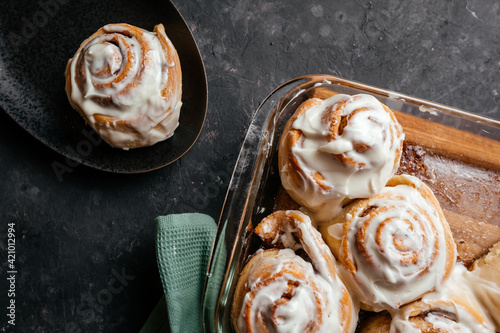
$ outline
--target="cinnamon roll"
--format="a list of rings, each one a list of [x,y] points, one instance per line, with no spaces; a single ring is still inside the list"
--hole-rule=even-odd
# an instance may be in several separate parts
[[[340,211],[341,202],[348,199],[369,197],[379,193],[398,168],[401,155],[404,136],[402,129],[392,111],[371,95],[359,94],[354,96],[338,94],[324,100],[316,98],[306,100],[296,111],[287,123],[281,138],[279,150],[279,166],[282,185],[296,202],[314,213],[315,220],[322,222],[329,220]]]
[[[455,268],[451,277],[439,291],[432,292],[424,295],[422,299],[407,305],[394,312],[391,324],[390,332],[395,333],[430,332],[463,332],[486,333],[495,333],[495,328],[490,318],[476,298],[473,292],[470,288],[467,282],[467,277],[468,273],[464,266],[458,264]]]
[[[333,256],[317,231],[312,227],[310,219],[299,211],[278,211],[265,218],[256,228],[255,233],[268,244],[277,248],[259,250],[247,263],[241,273],[237,283],[231,315],[236,332],[354,332],[357,322],[358,308],[337,274]],[[303,250],[307,255],[307,261],[293,251]]]
[[[179,58],[174,46],[168,38],[162,24],[155,26],[153,33],[128,24],[110,24],[101,28],[81,44],[73,58],[69,60],[66,69],[66,92],[71,105],[77,110],[91,127],[111,146],[125,149],[149,146],[170,137],[178,126],[181,106],[182,76]]]
[[[471,268],[471,273],[468,277],[470,281],[470,284],[481,303],[488,311],[495,324],[496,332],[500,332],[500,243],[497,243],[492,247],[487,255],[475,261]]]
[[[478,301],[469,283],[470,272],[467,272],[463,265],[457,263],[450,277],[439,290],[427,294],[421,299],[395,310],[390,314],[384,311],[371,316],[358,326],[359,333],[386,333],[449,332],[491,333],[495,331],[490,317]]]
[[[367,199],[358,199],[346,207],[340,215],[329,223],[319,227],[320,231],[341,265],[340,269],[348,286],[360,299],[363,308],[378,311],[385,309],[394,309],[414,300],[441,285],[449,275],[456,261],[456,247],[448,224],[438,203],[431,190],[416,177],[402,175],[392,177],[380,194]]]

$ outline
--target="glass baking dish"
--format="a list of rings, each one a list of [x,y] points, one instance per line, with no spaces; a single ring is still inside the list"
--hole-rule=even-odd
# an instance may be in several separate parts
[[[204,332],[233,332],[230,315],[233,294],[240,271],[248,258],[258,248],[251,236],[253,227],[263,218],[278,209],[289,208],[290,200],[282,188],[277,165],[278,145],[281,133],[287,121],[302,102],[311,97],[327,98],[336,93],[352,94],[365,93],[373,95],[394,111],[405,132],[405,145],[399,173],[414,174],[429,185],[439,200],[452,229],[461,260],[467,265],[487,251],[489,247],[500,240],[500,121],[439,104],[329,75],[311,75],[294,79],[284,84],[271,93],[259,107],[249,128],[234,171],[221,215],[206,279],[202,305],[202,324]]]

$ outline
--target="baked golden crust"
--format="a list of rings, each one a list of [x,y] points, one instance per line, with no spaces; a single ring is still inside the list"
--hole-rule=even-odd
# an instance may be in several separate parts
[[[287,122],[280,140],[280,147],[278,155],[278,164],[280,170],[284,168],[286,163],[294,172],[290,173],[291,185],[297,187],[301,187],[301,179],[308,176],[305,171],[301,167],[296,157],[291,150],[301,139],[301,134],[300,130],[292,129],[293,124],[297,118],[310,108],[321,104],[323,100],[317,98],[313,98],[307,100],[300,105],[292,117]],[[311,174],[311,176],[318,187],[324,188],[323,182],[324,178],[318,173]],[[303,206],[304,206],[303,199],[292,191],[287,191],[292,198],[296,202]]]
[[[238,279],[231,312],[232,321],[236,332],[273,332],[279,327],[286,329],[287,325],[296,324],[304,332],[316,332],[329,327],[331,332],[353,332],[356,326],[358,309],[336,272],[334,258],[318,232],[312,227],[307,216],[297,211],[278,211],[263,219],[254,231],[267,245],[278,247],[257,252],[244,267]],[[301,248],[307,255],[308,262],[291,250]],[[299,312],[287,316],[289,309],[301,308]]]
[[[70,103],[93,129],[101,135],[106,142],[115,147],[124,148],[135,148],[150,145],[170,137],[178,124],[178,115],[182,93],[182,74],[180,62],[176,49],[168,39],[163,24],[156,25],[154,29],[155,43],[151,43],[150,33],[143,29],[127,24],[111,24],[101,28],[83,42],[67,65],[65,73],[66,81],[65,89]],[[109,46],[113,47],[113,53],[109,49],[105,59],[98,59],[106,64],[98,68],[89,68],[89,63],[94,61],[91,48],[97,45],[104,47]],[[151,71],[169,72],[166,81],[157,78],[153,88],[151,77],[158,74]],[[157,99],[166,103],[151,102],[155,95],[161,96]],[[131,108],[136,108],[133,113],[126,114]],[[127,99],[124,103],[120,104],[122,99]],[[136,99],[128,97],[138,95]],[[95,90],[96,94],[88,94]]]
[[[329,218],[327,211],[335,210],[332,206],[339,207],[344,200],[360,197],[368,197],[378,192],[397,169],[402,151],[403,134],[402,129],[392,111],[373,97],[363,94],[352,96],[338,94],[324,100],[316,97],[308,99],[301,104],[286,124],[280,140],[278,156],[278,165],[283,186],[296,202],[316,214],[315,219],[324,221]]]
[[[477,297],[483,306],[486,308],[495,324],[497,332],[500,331],[500,242],[494,245],[486,255],[475,261],[471,267],[471,272],[473,284],[473,288]]]
[[[449,276],[456,261],[456,247],[448,224],[438,203],[431,190],[415,177],[405,176],[393,176],[382,193],[367,199],[357,199],[344,208],[342,213],[330,222],[319,227],[325,241],[331,249],[338,261],[345,269],[353,288],[361,299],[363,309],[378,310],[395,308],[418,298],[424,293],[432,290]]]
[[[480,305],[472,292],[464,291],[468,289],[459,290],[458,287],[456,292],[450,295],[442,295],[438,297],[427,297],[407,305],[399,309],[393,316],[392,325],[395,333],[403,333],[408,324],[422,332],[436,333],[445,332],[453,332],[459,328],[471,332],[488,332],[493,333],[494,329],[489,317]]]

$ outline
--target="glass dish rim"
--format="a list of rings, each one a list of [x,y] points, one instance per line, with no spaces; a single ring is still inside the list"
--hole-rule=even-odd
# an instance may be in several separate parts
[[[220,332],[216,330],[220,301],[223,296],[224,287],[229,279],[233,278],[234,274],[231,270],[234,265],[235,259],[239,257],[235,252],[239,241],[236,236],[240,235],[243,229],[247,227],[249,223],[244,223],[245,214],[239,214],[238,219],[232,219],[232,202],[238,199],[245,205],[241,208],[243,213],[248,212],[250,192],[257,173],[263,171],[256,168],[266,157],[269,148],[266,135],[258,135],[259,130],[265,133],[264,129],[269,126],[269,121],[278,109],[278,105],[286,97],[292,100],[295,96],[290,97],[293,91],[301,86],[312,82],[336,85],[352,88],[394,100],[425,107],[427,111],[442,113],[500,129],[500,120],[477,114],[457,108],[419,98],[351,80],[328,74],[311,74],[294,78],[278,86],[265,98],[256,110],[248,128],[228,188],[218,223],[217,231],[211,253],[202,295],[201,316],[203,332]],[[214,276],[212,271],[216,263],[219,248],[222,242],[221,237],[225,235],[225,230],[229,221],[238,225],[236,234],[233,241],[229,255],[225,260],[223,279],[219,284],[213,317],[206,315],[211,313],[209,309],[207,291],[210,287],[211,280]],[[264,110],[274,95],[284,94],[271,108],[265,111],[272,111],[265,114]],[[235,191],[234,186],[239,187],[245,179],[252,181],[247,182],[246,191]],[[216,327],[211,328],[212,322]]]

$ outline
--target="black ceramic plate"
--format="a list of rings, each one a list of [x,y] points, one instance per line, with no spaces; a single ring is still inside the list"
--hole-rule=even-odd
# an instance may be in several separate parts
[[[76,162],[102,170],[121,173],[136,173],[157,169],[178,159],[194,144],[202,128],[207,108],[207,89],[204,67],[192,35],[175,7],[167,0],[140,1],[112,0],[108,1],[94,0],[87,1],[67,0],[4,0],[0,2],[0,107],[30,133],[46,145]],[[107,23],[128,23],[152,31],[155,24],[162,23],[179,54],[183,76],[183,106],[181,110],[180,124],[172,138],[150,147],[134,149],[127,151],[110,147],[104,142],[98,143],[88,132],[95,134],[68,102],[64,89],[65,81],[64,72],[67,61],[73,56],[81,42]]]

